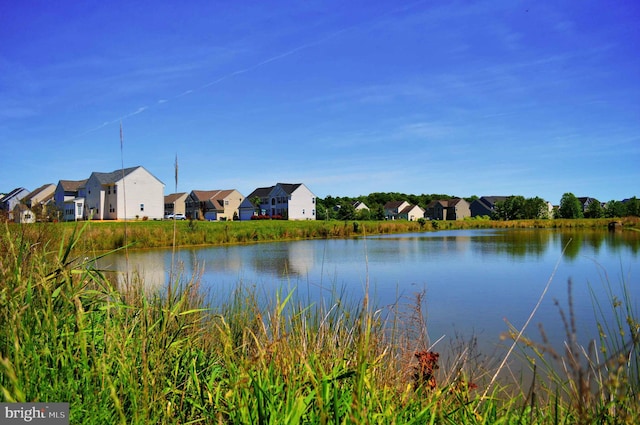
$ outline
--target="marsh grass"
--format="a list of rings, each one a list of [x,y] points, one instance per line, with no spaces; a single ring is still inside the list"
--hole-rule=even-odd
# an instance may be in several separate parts
[[[72,423],[104,424],[229,423],[285,424],[310,423],[326,424],[359,423],[402,424],[421,423],[573,423],[599,417],[606,423],[638,419],[637,348],[637,316],[623,297],[617,309],[625,314],[609,328],[602,326],[600,361],[578,365],[596,372],[591,389],[597,396],[584,403],[576,376],[549,375],[547,385],[514,382],[520,390],[513,392],[506,383],[493,384],[484,398],[480,396],[492,373],[471,342],[461,341],[450,361],[433,368],[437,384],[429,386],[415,377],[418,370],[416,351],[437,352],[439,342],[429,340],[423,294],[382,307],[373,306],[368,299],[350,302],[336,289],[325,303],[313,304],[298,298],[295,289],[282,291],[261,300],[253,286],[239,285],[228,299],[210,304],[199,286],[199,275],[186,276],[175,266],[170,287],[163,293],[149,293],[135,276],[122,285],[95,268],[95,255],[75,254],[83,246],[90,246],[92,225],[86,224],[60,236],[47,227],[6,227],[0,239],[0,303],[0,388],[2,401],[69,401]],[[608,338],[629,318],[635,325],[615,342]],[[584,354],[580,348],[571,346],[571,354]],[[571,311],[565,324],[571,331]],[[129,226],[129,235],[135,235],[135,226]]]
[[[442,230],[520,228],[559,228],[568,230],[606,229],[610,219],[582,219],[578,220],[535,220],[501,221],[479,220],[437,221],[422,223],[399,220],[391,221],[301,221],[269,220],[213,222],[191,220],[187,221],[164,220],[132,221],[127,223],[126,232],[121,222],[103,221],[91,221],[84,232],[85,238],[78,242],[78,249],[85,252],[106,251],[121,248],[130,243],[132,248],[139,249],[148,248],[257,243],[261,242],[360,237],[366,235],[409,233]],[[39,223],[40,227],[49,227],[49,231],[68,238],[76,226],[76,223]],[[640,226],[637,216],[620,219],[624,229],[633,229]],[[11,228],[20,225],[9,224]]]

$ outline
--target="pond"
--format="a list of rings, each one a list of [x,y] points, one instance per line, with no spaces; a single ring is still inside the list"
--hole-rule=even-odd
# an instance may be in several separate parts
[[[294,291],[298,299],[309,303],[330,302],[337,292],[352,303],[359,303],[368,287],[372,302],[382,309],[397,303],[411,307],[416,293],[424,293],[423,305],[430,341],[445,346],[455,340],[476,337],[482,352],[491,352],[506,343],[499,338],[508,328],[507,321],[518,329],[525,323],[549,282],[548,289],[526,332],[530,337],[539,340],[538,324],[542,323],[548,337],[555,346],[566,338],[558,307],[568,314],[568,282],[572,281],[571,292],[578,333],[582,343],[597,335],[594,314],[594,298],[609,310],[609,289],[620,295],[623,282],[636,303],[640,292],[640,233],[628,230],[615,232],[586,230],[518,229],[494,229],[490,230],[465,230],[373,236],[351,239],[315,240],[218,247],[202,247],[176,250],[175,254],[170,250],[129,251],[128,268],[140,273],[148,286],[159,288],[166,284],[172,269],[181,271],[182,279],[201,272],[202,288],[210,294],[212,303],[224,298],[239,284],[255,288],[259,295],[272,298],[277,290]],[[99,267],[122,271],[126,269],[124,253],[104,258]]]

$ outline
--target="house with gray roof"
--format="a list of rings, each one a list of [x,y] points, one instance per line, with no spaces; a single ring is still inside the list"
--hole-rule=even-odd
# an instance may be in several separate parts
[[[239,208],[244,198],[236,189],[227,189],[225,190],[211,190],[207,191],[199,190],[193,190],[187,197],[185,203],[185,213],[188,218],[201,220],[216,221],[229,221],[239,218]]]
[[[49,217],[49,212],[55,211],[54,194],[56,187],[54,184],[45,184],[32,191],[19,202],[26,208],[19,209],[19,211],[14,208],[14,212],[19,212],[19,217],[14,215],[16,222],[28,223],[38,221],[47,221],[50,219],[54,219],[57,217]]]
[[[101,172],[93,172],[79,192],[83,193],[86,199],[84,211],[84,218],[95,220],[124,220],[147,219],[162,219],[164,214],[164,184],[141,165],[105,173]]]
[[[436,200],[431,201],[427,206],[425,217],[434,220],[460,220],[471,216],[470,205],[465,199],[459,198],[452,198],[454,199]]]
[[[19,187],[14,189],[1,198],[0,203],[0,208],[4,213],[5,218],[11,220],[13,219],[13,210],[21,201],[24,198],[31,192],[23,187]]]
[[[276,185],[268,187],[257,188],[246,197],[240,208],[240,220],[246,220],[260,216],[275,218],[282,218],[290,220],[316,220],[316,197],[303,183],[277,183]]]
[[[54,199],[58,210],[62,212],[62,220],[67,221],[73,221],[82,220],[84,216],[85,195],[84,190],[87,180],[86,178],[82,180],[59,180],[54,195]]]
[[[470,205],[471,217],[482,216],[494,217],[495,204],[498,202],[502,202],[509,198],[509,196],[484,196],[480,198],[473,201]]]

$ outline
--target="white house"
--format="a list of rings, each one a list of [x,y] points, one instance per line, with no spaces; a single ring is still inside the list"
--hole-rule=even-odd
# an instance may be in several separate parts
[[[84,217],[89,219],[104,220],[162,219],[164,214],[164,184],[142,166],[136,166],[107,173],[93,172],[85,184],[84,189],[80,188],[79,193],[84,195],[85,199]]]
[[[257,214],[272,217],[281,217],[290,220],[316,220],[316,196],[302,183],[293,184],[283,183],[277,183],[275,186],[258,188],[245,198],[244,202],[240,205],[240,220],[250,220],[252,216]],[[255,207],[254,200],[259,206]]]
[[[16,223],[36,223],[36,214],[28,207],[24,204],[17,204],[13,210],[13,218]]]

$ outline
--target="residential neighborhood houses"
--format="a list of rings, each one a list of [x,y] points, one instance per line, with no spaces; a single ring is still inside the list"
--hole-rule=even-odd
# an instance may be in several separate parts
[[[0,193],[0,214],[2,219],[25,223],[40,221],[117,220],[159,220],[165,218],[181,217],[196,220],[219,221],[270,219],[299,220],[316,220],[319,215],[329,219],[331,212],[339,217],[349,217],[348,211],[353,211],[354,216],[390,220],[461,220],[477,217],[499,217],[499,211],[516,198],[525,198],[513,196],[487,196],[468,198],[420,198],[422,206],[403,200],[392,200],[380,204],[380,199],[373,201],[367,197],[367,203],[375,205],[372,209],[361,200],[351,201],[347,204],[335,204],[336,198],[327,197],[324,201],[317,199],[316,195],[303,183],[283,183],[257,188],[245,197],[236,189],[195,190],[164,195],[165,184],[141,165],[107,172],[92,172],[86,180],[59,180],[57,184],[45,184],[31,192],[23,187],[16,188],[5,194]],[[609,206],[591,197],[574,198],[577,207],[586,217],[598,207],[605,209]],[[552,217],[554,208],[550,203],[538,198],[532,198],[539,205],[540,217]],[[626,201],[635,206],[629,210],[635,211],[638,202],[636,197],[616,202],[617,211],[623,211]]]

